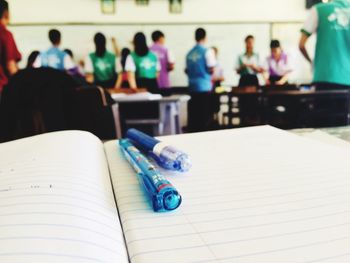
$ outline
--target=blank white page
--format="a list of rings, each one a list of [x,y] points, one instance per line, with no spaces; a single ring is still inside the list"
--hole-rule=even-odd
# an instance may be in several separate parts
[[[143,193],[133,170],[123,158],[115,142],[106,143],[106,148],[116,195],[117,203],[130,257],[132,263],[163,262],[224,262],[247,263],[258,262],[281,263],[316,262],[350,262],[350,172],[349,151],[297,136],[271,127],[260,127],[165,137],[161,139],[187,152],[193,159],[193,168],[186,174],[164,173],[182,195],[183,203],[176,211],[168,213],[154,213]]]
[[[94,136],[86,132],[72,131],[67,131],[42,135],[7,143],[0,144],[0,262],[13,263],[31,262],[42,263],[57,263],[91,263],[128,262],[126,249],[112,190],[107,163],[105,157],[102,143]]]

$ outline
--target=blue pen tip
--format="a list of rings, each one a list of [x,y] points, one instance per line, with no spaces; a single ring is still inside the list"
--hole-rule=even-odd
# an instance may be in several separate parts
[[[192,166],[192,164],[188,157],[189,156],[182,154],[184,155],[180,155],[177,159],[178,166],[179,166],[177,170],[184,172],[189,171]]]

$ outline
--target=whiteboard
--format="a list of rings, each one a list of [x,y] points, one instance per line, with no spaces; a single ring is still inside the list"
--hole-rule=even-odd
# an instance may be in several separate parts
[[[219,50],[219,61],[224,69],[225,77],[225,83],[228,85],[238,85],[238,76],[234,71],[238,55],[244,51],[244,38],[249,34],[253,34],[256,38],[256,51],[262,57],[266,57],[269,51],[268,49],[270,38],[270,26],[267,22],[266,24],[233,24],[189,25],[188,24],[182,25],[86,25],[34,26],[13,26],[9,29],[13,32],[19,48],[23,55],[23,62],[19,65],[25,66],[27,58],[31,51],[36,50],[43,50],[48,48],[50,44],[47,35],[49,29],[56,28],[60,30],[62,34],[62,48],[70,48],[74,53],[76,61],[82,59],[90,52],[94,50],[93,37],[96,32],[102,32],[109,38],[113,36],[117,38],[120,47],[132,47],[131,41],[135,32],[142,31],[147,35],[149,44],[151,44],[150,36],[153,31],[158,29],[164,32],[166,36],[166,45],[171,49],[175,56],[176,60],[176,65],[175,69],[171,74],[172,86],[187,86],[187,78],[184,72],[185,64],[185,56],[194,44],[194,30],[200,26],[206,28],[208,35],[208,46],[216,46]]]

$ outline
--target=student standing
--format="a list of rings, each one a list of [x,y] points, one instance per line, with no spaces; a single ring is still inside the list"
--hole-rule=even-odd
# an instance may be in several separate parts
[[[128,78],[128,74],[125,67],[126,66],[126,62],[127,58],[130,54],[131,52],[129,48],[123,48],[121,51],[121,56],[122,76],[122,81],[121,88],[127,88],[131,87],[129,85]]]
[[[254,52],[254,44],[255,40],[253,36],[252,35],[248,35],[245,39],[245,43],[246,49],[245,53],[241,54],[238,58],[238,62],[236,70],[239,75],[240,73],[239,87],[249,87],[253,86],[255,87],[259,86],[259,82],[258,79],[257,74],[262,72],[262,68],[259,65],[259,56],[258,54]]]
[[[94,37],[95,48],[95,52],[90,53],[85,60],[85,68],[86,78],[87,82],[95,84],[104,88],[109,88],[120,87],[121,83],[121,74],[122,69],[120,63],[115,54],[114,54],[106,50],[106,37],[101,33],[97,33]]]
[[[48,67],[63,71],[67,71],[75,67],[75,66],[70,56],[65,52],[59,48],[59,47],[61,43],[61,32],[55,29],[51,29],[48,34],[52,47],[45,51],[42,51],[34,63],[33,66],[37,68],[42,67]]]
[[[156,54],[150,51],[147,45],[146,38],[142,31],[135,34],[133,41],[134,46],[134,50],[127,58],[125,68],[128,73],[128,78],[130,87],[135,90],[139,87],[140,88],[146,88],[150,92],[155,93],[159,92],[157,79],[161,70],[161,66],[158,59]]]
[[[212,80],[213,88],[220,87],[222,82],[225,80],[224,75],[224,71],[222,67],[219,62],[218,62],[217,62],[214,68],[212,76]],[[212,47],[213,51],[214,49],[215,59],[218,61],[218,54],[219,52],[217,47]]]
[[[33,50],[30,54],[27,59],[27,63],[26,68],[32,68],[35,66],[33,66],[37,58],[40,54],[40,52],[36,50],[34,52]]]
[[[342,88],[350,88],[350,0],[333,0],[332,2],[324,4],[319,4],[312,8],[303,28],[299,46],[302,53],[307,60],[312,63],[311,59],[307,51],[305,46],[309,38],[313,33],[317,34],[317,40],[315,57],[313,62],[314,70],[313,82],[315,83],[317,89]]]
[[[21,60],[21,55],[17,48],[14,38],[11,32],[7,30],[7,26],[10,20],[9,11],[9,7],[8,2],[4,0],[0,0],[0,96],[4,86],[8,83],[8,79],[18,71],[18,67],[17,63]]]
[[[175,61],[173,54],[165,47],[165,38],[164,34],[160,31],[156,31],[152,33],[152,39],[154,43],[150,48],[150,50],[154,52],[158,57],[159,61],[161,65],[161,68],[158,80],[158,84],[159,88],[170,88],[169,72],[173,70],[174,69]]]
[[[271,55],[266,60],[264,76],[266,84],[269,85],[285,85],[288,81],[289,75],[292,71],[289,60],[288,56],[282,49],[279,40],[272,40],[270,44],[271,51]]]
[[[186,73],[188,77],[189,84],[189,88],[191,92],[210,92],[212,89],[212,84],[211,80],[214,69],[216,63],[215,55],[213,50],[205,46],[206,42],[206,31],[202,28],[198,28],[195,32],[195,36],[196,44],[190,51],[186,57]]]
[[[84,85],[86,84],[86,80],[85,75],[83,69],[80,65],[75,63],[74,60],[74,55],[72,50],[68,49],[64,49],[64,52],[68,54],[71,58],[74,64],[74,68],[69,69],[67,72],[70,75],[76,80],[78,84]]]

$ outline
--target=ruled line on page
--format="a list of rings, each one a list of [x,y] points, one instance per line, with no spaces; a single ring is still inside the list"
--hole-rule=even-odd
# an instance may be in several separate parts
[[[124,241],[120,239],[116,239],[116,237],[115,236],[107,235],[105,233],[94,230],[90,228],[83,227],[76,225],[55,224],[45,223],[47,224],[34,223],[36,224],[30,223],[26,223],[24,224],[4,224],[0,225],[0,228],[9,228],[28,227],[46,227],[63,228],[74,229],[86,231],[91,233],[96,234],[115,242],[123,243]]]
[[[303,244],[298,246],[285,247],[285,248],[271,250],[258,252],[254,253],[246,254],[241,254],[236,256],[217,258],[220,260],[238,259],[239,258],[256,256],[265,254],[269,254],[286,251],[291,250],[295,250],[297,249],[310,247],[319,245],[324,244],[332,243],[334,242],[341,241],[350,240],[350,236],[344,236],[336,239],[332,239],[318,242],[308,243]],[[206,260],[204,261],[200,261],[203,262],[216,262],[212,260]],[[192,262],[195,263],[200,263],[198,262]]]
[[[350,193],[340,193],[331,195],[330,194],[322,196],[311,198],[303,198],[301,199],[284,202],[274,202],[261,205],[248,206],[240,207],[226,208],[225,211],[234,210],[240,210],[256,208],[269,207],[273,207],[279,205],[283,205],[295,203],[302,203],[306,201],[321,200],[328,199],[331,197],[348,196]],[[215,209],[217,210],[212,210],[193,212],[186,212],[186,215],[197,215],[202,214],[200,215],[210,214],[216,212],[220,212],[224,210],[222,209]],[[133,212],[150,211],[147,209],[131,209],[127,210],[121,211],[122,214],[126,214],[129,212]],[[127,218],[126,217],[122,219],[122,223],[126,222],[125,221],[135,217],[131,216],[133,217]],[[139,217],[144,219],[146,218],[144,217]],[[152,216],[149,217],[152,218]]]
[[[121,219],[130,255],[130,262],[151,262],[152,258],[174,262],[228,262],[237,258],[249,258],[246,262],[268,262],[273,263],[286,262],[283,258],[287,253],[282,254],[282,261],[273,257],[274,253],[292,250],[297,254],[302,248],[328,246],[334,243],[346,245],[350,238],[350,210],[349,173],[348,158],[350,151],[301,138],[273,128],[265,127],[253,128],[165,137],[166,142],[185,150],[193,159],[193,169],[187,174],[165,174],[183,196],[183,203],[175,212],[164,214],[156,214],[150,208],[149,201],[142,193],[135,173],[121,155],[115,143],[105,145]],[[308,259],[322,256],[311,251],[304,252],[292,262],[300,263]],[[262,255],[266,256],[267,261],[260,261]]]
[[[120,254],[119,252],[115,250],[87,240],[78,239],[70,238],[51,237],[35,236],[17,236],[15,237],[0,237],[0,242],[2,241],[21,240],[34,241],[32,240],[49,241],[68,242],[85,244],[91,246],[97,247],[104,250],[108,251],[114,254]]]
[[[68,258],[72,259],[88,261],[102,263],[108,263],[107,261],[103,261],[97,258],[95,258],[80,256],[75,255],[52,253],[38,253],[22,252],[18,252],[16,253],[0,253],[0,257],[12,257],[25,256],[26,258],[26,260],[28,260],[28,256],[44,257],[63,258]]]
[[[22,258],[31,259],[38,263],[61,260],[79,262],[128,262],[128,258],[111,185],[108,167],[101,141],[92,135],[85,132],[75,131],[65,131],[45,134],[3,144],[0,148],[0,165],[1,169],[0,178],[0,238],[1,248],[0,261],[23,261]]]
[[[217,233],[225,231],[234,230],[239,230],[251,228],[255,228],[285,224],[299,222],[304,222],[310,220],[319,219],[328,217],[336,215],[341,215],[350,213],[350,209],[346,211],[335,213],[328,214],[320,216],[312,217],[298,218],[300,219],[282,221],[278,222],[273,222],[261,224],[252,225],[248,225],[236,227],[225,228],[212,230],[202,231],[197,231],[194,233],[182,234],[167,236],[163,236],[165,235],[150,238],[132,239],[128,241],[128,245],[134,242],[154,240],[159,240],[163,239],[181,237],[185,236],[189,236],[199,234]],[[331,227],[317,228],[318,230],[332,228],[332,227],[350,225],[350,221],[348,223],[332,225]],[[208,244],[211,245],[216,245],[221,243],[217,243],[215,244]],[[189,222],[190,225],[194,223]],[[314,231],[315,230],[310,230],[310,232]],[[298,233],[304,233],[302,232],[295,232]],[[222,242],[225,243],[230,243],[228,242]],[[252,240],[256,240],[254,239],[249,239]],[[266,237],[270,237],[272,236],[268,236]],[[257,238],[255,239],[259,239],[261,238]]]
[[[323,244],[339,241],[348,240],[350,239],[350,236],[345,236],[340,238],[322,241],[322,242],[307,243],[299,246],[287,247],[287,248],[265,251],[257,252],[255,253],[245,254],[229,257],[221,257],[223,258],[218,257],[216,260],[222,260],[246,257],[259,255],[284,251],[302,248]],[[259,238],[253,238],[255,239],[240,240],[229,242],[223,242],[215,244],[209,244],[204,246],[202,245],[187,247],[178,247],[171,249],[166,249],[149,251],[136,253],[130,256],[131,259],[141,255],[162,253],[165,251],[184,251],[194,249],[192,248],[197,248],[211,246],[219,246],[225,244],[245,242],[250,241],[259,240]],[[304,233],[316,231],[312,229],[311,230],[291,233],[272,236],[261,237],[261,239],[286,236],[287,235],[299,234]],[[215,260],[205,260],[200,262],[215,262]],[[334,227],[324,228],[325,229],[330,229]],[[341,224],[337,226],[342,226]],[[317,231],[321,229],[316,229]]]
[[[350,259],[350,252],[348,253],[346,253],[338,255],[330,256],[332,257],[321,258],[309,261],[305,261],[302,263],[310,263],[325,262],[331,260],[347,257],[349,257],[349,261]]]
[[[31,198],[29,197],[38,198],[50,198],[48,197],[55,198],[64,198],[71,199],[88,203],[92,204],[107,210],[110,210],[111,206],[107,205],[112,205],[112,208],[116,204],[109,204],[111,203],[105,204],[102,203],[104,202],[97,202],[95,201],[99,199],[90,199],[82,198],[79,196],[67,194],[59,193],[50,193],[48,194],[22,194],[18,195],[18,194],[5,197],[6,196],[1,196],[0,201],[1,202],[5,201],[6,200],[11,200],[19,198]]]
[[[300,194],[305,193],[305,191],[299,191],[295,192],[286,192],[288,193],[270,195],[254,197],[250,198],[240,199],[229,199],[227,198],[227,194],[220,195],[220,197],[224,197],[227,199],[224,201],[220,200],[220,204],[227,203],[256,200],[267,199],[277,197],[281,197],[292,196]],[[315,188],[312,190],[317,191],[315,190],[322,191],[327,192],[327,191],[336,189],[349,188],[350,184],[350,183],[340,183],[339,185],[328,187],[323,187],[319,189]],[[129,202],[120,201],[120,206],[127,206],[134,205],[142,203],[144,203],[144,200],[141,200],[137,201],[127,201]],[[215,195],[211,196],[205,195],[207,196],[202,196],[202,199],[206,198],[211,199],[212,199],[219,196]],[[203,205],[201,203],[195,204],[191,203],[191,207],[199,206]],[[218,202],[210,202],[206,201],[205,203],[208,205],[211,204],[215,204]],[[251,193],[261,193],[261,191],[251,191],[253,192],[248,192]],[[189,198],[185,199],[190,202],[191,201],[193,201],[193,199]],[[276,188],[273,190],[281,190],[277,188]],[[265,192],[270,192],[271,190],[267,191],[262,191]],[[245,192],[241,194],[247,194],[247,192]],[[142,197],[144,196],[140,196],[140,198]],[[237,195],[237,193],[234,194]]]
[[[192,221],[194,223],[212,223],[216,222],[219,223],[224,221],[228,221],[236,219],[245,219],[253,217],[257,217],[273,215],[289,214],[290,213],[305,211],[309,211],[313,209],[317,209],[327,207],[333,207],[333,206],[345,202],[341,201],[343,202],[335,202],[324,205],[313,206],[307,207],[300,209],[289,209],[276,212],[263,213],[257,214],[251,214],[242,216],[220,217],[219,219],[205,220],[207,219],[201,220]],[[154,229],[167,227],[178,226],[183,226],[183,222],[178,224],[159,224],[150,226],[135,228],[128,229],[128,228],[124,229],[123,233],[126,233],[130,231],[135,231],[143,229]]]

